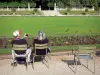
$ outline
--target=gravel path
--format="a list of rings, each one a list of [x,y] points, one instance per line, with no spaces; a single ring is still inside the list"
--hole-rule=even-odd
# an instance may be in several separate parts
[[[39,62],[35,62],[35,67],[33,70],[32,65],[28,65],[28,69],[27,71],[25,65],[22,65],[18,64],[17,67],[14,68],[14,71],[12,65],[11,67],[12,58],[11,60],[11,55],[0,55],[0,75],[90,75],[94,75],[92,72],[85,67],[81,65],[78,65],[77,69],[77,73],[76,74],[74,73],[75,71],[75,66],[73,64],[73,55],[66,55],[66,54],[65,52],[63,56],[63,53],[53,53],[51,57],[52,59],[53,60],[49,60],[49,68],[47,68],[45,64],[44,65],[41,61]],[[100,57],[94,57],[96,64],[96,71],[95,75],[100,75]],[[93,64],[92,66],[93,62],[91,61],[89,61],[89,67],[93,72]],[[83,65],[86,65],[86,61],[84,60],[81,61],[85,64]]]

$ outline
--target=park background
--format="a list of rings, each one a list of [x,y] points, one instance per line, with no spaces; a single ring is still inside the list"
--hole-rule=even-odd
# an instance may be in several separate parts
[[[0,38],[1,42],[0,49],[0,53],[3,54],[7,53],[7,54],[11,53],[11,44],[10,44],[13,37],[12,33],[13,33],[14,30],[22,30],[22,32],[21,36],[25,35],[23,34],[25,33],[29,34],[29,41],[31,45],[33,40],[37,34],[38,31],[40,30],[44,31],[46,35],[49,40],[49,46],[51,47],[52,51],[60,51],[71,50],[74,48],[78,49],[78,46],[81,45],[96,45],[98,49],[99,48],[100,48],[100,8],[100,0],[1,0],[0,3]]]

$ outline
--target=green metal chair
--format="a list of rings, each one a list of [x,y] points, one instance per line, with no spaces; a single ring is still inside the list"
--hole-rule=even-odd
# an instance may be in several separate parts
[[[75,52],[74,55],[74,59],[76,67],[75,70],[75,74],[77,70],[77,63],[80,62],[81,62],[82,65],[86,67],[93,73],[95,73],[95,62],[93,58],[93,57],[95,54],[96,46],[79,46],[78,52]],[[94,64],[94,71],[91,71],[88,67],[88,62],[89,60],[93,60]],[[87,66],[83,65],[81,61],[80,60],[82,59],[87,60]]]
[[[15,61],[17,57],[20,58],[18,57],[22,57],[26,58],[26,68],[27,70],[28,62],[28,54],[26,54],[27,46],[27,44],[23,44],[21,45],[17,44],[13,44],[13,48],[12,48],[14,51],[14,59]],[[14,68],[14,60],[13,62],[13,70]],[[20,52],[21,54],[19,54]],[[23,53],[24,54],[22,54],[22,53]]]
[[[48,47],[48,46],[47,42],[46,44],[35,44],[35,46],[34,50],[35,50],[33,54],[33,69],[34,67],[34,62],[35,64],[34,60],[36,56],[41,56],[47,63],[47,65],[45,64],[49,69],[49,64],[48,60],[49,56],[50,55],[47,51]],[[37,54],[37,50],[42,50],[46,51],[46,53],[44,54]],[[46,59],[47,56],[47,61]]]

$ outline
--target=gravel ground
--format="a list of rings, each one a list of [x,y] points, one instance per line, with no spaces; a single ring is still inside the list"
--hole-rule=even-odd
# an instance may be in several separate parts
[[[49,68],[47,68],[45,64],[44,64],[40,61],[36,61],[34,66],[35,68],[33,69],[31,64],[27,66],[29,67],[28,68],[27,71],[25,65],[18,64],[17,67],[16,66],[13,71],[13,67],[11,66],[12,58],[11,60],[11,55],[0,55],[0,75],[94,75],[92,72],[85,67],[81,65],[78,65],[77,69],[77,73],[75,73],[75,65],[73,65],[73,55],[69,54],[69,55],[65,52],[61,52],[57,53],[52,53],[51,60],[49,60]],[[96,71],[95,75],[100,75],[100,57],[95,56],[94,58],[96,66]],[[90,59],[89,63],[89,67],[93,72],[93,63]],[[82,60],[82,62],[85,66],[86,65],[86,61],[84,60]]]

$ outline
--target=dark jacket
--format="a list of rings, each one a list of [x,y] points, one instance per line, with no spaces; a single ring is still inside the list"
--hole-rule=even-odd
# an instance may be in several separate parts
[[[13,47],[13,44],[19,44],[19,45],[23,44],[27,44],[28,45],[26,40],[24,39],[14,39],[16,40],[12,40],[11,43]]]
[[[43,44],[48,43],[48,39],[41,40],[35,39],[33,41],[33,49],[35,46],[35,44]],[[36,54],[41,55],[45,55],[46,53],[46,48],[45,50],[41,49],[40,50],[36,50]],[[49,52],[48,48],[47,51],[48,52]],[[33,50],[33,52],[34,52],[34,51]]]
[[[13,48],[13,44],[19,44],[17,45],[27,44],[28,47],[27,41],[24,39],[15,39],[11,41],[12,46]],[[24,50],[20,51],[22,50],[18,51],[15,50],[15,53],[19,54],[23,54],[27,52],[26,51],[22,51]]]

